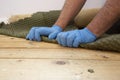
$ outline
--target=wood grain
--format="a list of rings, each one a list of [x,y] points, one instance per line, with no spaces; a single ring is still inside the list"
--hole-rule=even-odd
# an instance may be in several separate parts
[[[2,35],[0,35],[0,80],[120,80],[120,53],[115,52],[105,51],[90,50],[79,48],[71,48],[63,47],[57,44],[41,42],[37,42],[29,41],[24,39],[11,37]]]
[[[67,48],[63,49],[0,49],[0,58],[3,59],[63,59],[78,60],[82,59],[85,60],[115,60],[113,61],[117,60],[120,60],[120,54],[118,53],[98,51],[93,50],[79,49],[70,49]]]
[[[88,60],[75,60],[57,59],[36,59],[38,60],[30,59],[0,59],[0,70],[1,68],[0,75],[0,79],[3,80],[119,80],[120,78],[120,61],[106,61]],[[90,69],[94,71],[92,73],[88,71]]]

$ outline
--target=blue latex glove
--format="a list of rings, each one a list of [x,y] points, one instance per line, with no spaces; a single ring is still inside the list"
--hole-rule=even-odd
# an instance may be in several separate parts
[[[90,31],[86,28],[85,28],[81,30],[75,30],[64,32],[59,33],[57,36],[57,40],[60,45],[64,46],[73,47],[77,47],[81,44],[83,43],[87,43],[92,42],[96,40],[96,36]]]
[[[51,39],[56,39],[58,32],[59,34],[62,30],[62,28],[56,25],[51,26],[53,27],[34,27],[31,29],[26,37],[27,40],[37,41],[41,41],[41,37],[39,36],[48,36],[50,40]]]

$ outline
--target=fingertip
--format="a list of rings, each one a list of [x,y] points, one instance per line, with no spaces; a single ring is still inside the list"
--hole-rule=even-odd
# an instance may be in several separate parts
[[[48,37],[50,40],[57,38],[56,37],[54,34],[50,34]]]
[[[74,48],[78,48],[76,47],[80,46],[76,43],[74,43],[73,46]]]
[[[74,48],[78,48],[78,45],[73,45]]]
[[[73,43],[73,47],[77,48],[80,44],[81,42],[81,38],[76,37]]]
[[[26,36],[26,40],[29,40],[29,38],[30,37]]]
[[[40,42],[41,42],[41,39],[35,41]]]
[[[67,46],[69,47],[73,47],[73,44],[75,37],[74,35],[69,35],[67,38]]]
[[[29,38],[26,38],[26,40],[29,40]]]
[[[34,40],[36,41],[40,41],[41,40],[40,37],[39,29],[36,29],[35,31],[35,35]]]
[[[33,41],[33,40],[28,34],[26,37],[26,41],[27,40]]]
[[[61,40],[60,39],[61,33],[58,34],[56,39],[59,44],[61,45]]]
[[[40,42],[42,40],[39,38],[34,41]]]

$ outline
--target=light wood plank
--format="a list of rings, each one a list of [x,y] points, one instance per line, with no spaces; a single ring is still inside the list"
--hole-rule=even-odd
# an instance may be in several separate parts
[[[1,44],[0,49],[15,49],[13,48],[20,49],[24,49],[22,48],[27,49],[42,49],[40,48],[45,49],[49,49],[47,48],[51,49],[55,48],[53,49],[61,49],[65,48],[61,46],[60,45],[51,43],[41,42],[25,41],[1,41],[0,44],[0,46]]]
[[[4,35],[0,35],[0,42],[3,41],[26,41],[26,39],[22,38],[13,37]]]
[[[24,39],[11,37],[0,35],[1,38],[0,41],[0,80],[119,80],[120,78],[120,53],[103,51],[88,50],[79,48],[70,48],[62,47],[57,44],[54,44],[42,42],[36,42],[28,41]],[[87,71],[89,70],[90,72]]]
[[[96,60],[119,60],[120,62],[120,53],[100,51],[91,50],[81,49],[68,49],[64,48],[66,49],[0,49],[0,59],[71,59],[75,60],[79,59],[78,60],[82,59],[89,60],[89,59]]]
[[[12,49],[17,48],[21,49],[22,48],[26,49],[24,48],[28,49],[35,48],[46,48],[44,49],[51,48],[61,48],[59,49],[65,48],[57,44],[52,43],[42,42],[31,41],[21,38],[10,37],[8,36],[0,35],[0,46],[1,44],[0,49],[7,49],[11,48]]]
[[[3,80],[119,80],[120,78],[120,61],[107,61],[83,60],[77,60],[55,59],[47,59],[49,60],[41,59],[34,60],[32,59],[21,59],[23,60],[15,59],[7,59],[9,60],[4,59],[0,59],[0,79]],[[94,71],[91,72],[88,72],[89,69]]]

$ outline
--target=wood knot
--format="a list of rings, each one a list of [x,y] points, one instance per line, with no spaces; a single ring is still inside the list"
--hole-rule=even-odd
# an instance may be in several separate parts
[[[88,69],[88,72],[93,73],[94,73],[94,70],[92,69]]]
[[[17,60],[17,62],[22,62],[24,60]]]
[[[9,39],[15,39],[13,37]]]
[[[104,56],[102,56],[103,58],[108,59],[110,57]]]
[[[65,65],[67,63],[64,61],[56,61],[56,64],[61,65]]]

